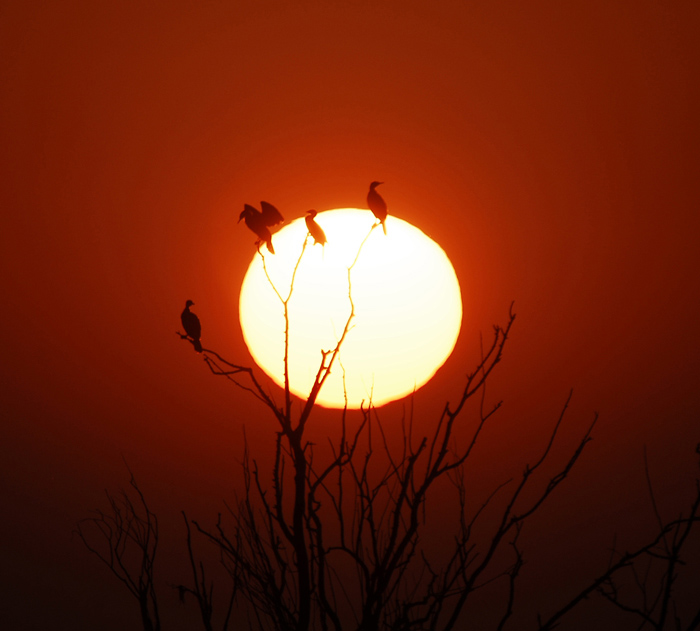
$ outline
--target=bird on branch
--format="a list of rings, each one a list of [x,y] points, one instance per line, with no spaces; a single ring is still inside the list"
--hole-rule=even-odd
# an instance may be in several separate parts
[[[317,211],[312,209],[308,211],[305,220],[308,231],[314,240],[314,245],[320,243],[323,247],[327,243],[327,239],[323,230],[315,219]]]
[[[194,305],[193,300],[187,300],[185,308],[181,315],[181,321],[187,336],[192,339],[196,353],[202,353],[202,346],[200,341],[201,335],[201,326],[200,321],[197,315],[190,311],[190,306]]]
[[[385,235],[387,234],[385,222],[387,215],[387,205],[383,199],[375,189],[380,185],[384,183],[382,182],[375,181],[370,184],[370,189],[367,196],[367,203],[369,208],[377,219],[381,224]]]
[[[281,214],[275,206],[262,200],[261,204],[262,212],[248,204],[244,204],[244,208],[239,217],[239,223],[243,218],[247,227],[258,236],[258,240],[255,244],[259,246],[261,242],[265,242],[270,253],[275,254],[272,243],[271,234],[269,227],[278,224],[284,220]]]

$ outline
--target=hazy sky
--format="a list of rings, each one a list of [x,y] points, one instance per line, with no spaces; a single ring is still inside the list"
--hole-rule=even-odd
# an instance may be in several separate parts
[[[665,515],[674,517],[693,490],[695,443],[699,440],[700,142],[700,4],[689,1],[574,0],[569,2],[267,1],[251,2],[4,2],[0,8],[0,157],[2,164],[0,245],[3,347],[0,385],[1,615],[12,629],[135,629],[136,610],[114,581],[70,536],[77,520],[104,503],[103,489],[127,484],[125,457],[163,520],[163,581],[180,567],[175,555],[182,538],[179,509],[210,523],[238,482],[243,426],[256,453],[268,451],[276,426],[257,403],[209,374],[202,360],[175,336],[185,299],[194,299],[206,345],[241,363],[251,362],[237,320],[238,291],[254,250],[252,234],[236,222],[244,204],[270,200],[291,220],[310,208],[363,207],[369,181],[380,180],[390,212],[416,225],[445,249],[460,279],[465,316],[454,354],[415,400],[425,428],[447,399],[454,399],[479,353],[479,334],[506,320],[511,300],[518,315],[512,337],[488,395],[505,406],[483,444],[484,484],[499,481],[536,454],[571,387],[574,395],[563,447],[570,446],[597,410],[602,417],[583,463],[540,527],[553,561],[530,566],[542,584],[569,587],[604,566],[613,533],[634,542],[649,531],[650,507],[644,493],[644,444]],[[402,416],[403,402],[379,410],[386,425]],[[583,568],[577,556],[582,531],[591,537]],[[337,413],[322,412],[316,426],[337,427]],[[168,593],[167,607],[177,612],[176,597]]]

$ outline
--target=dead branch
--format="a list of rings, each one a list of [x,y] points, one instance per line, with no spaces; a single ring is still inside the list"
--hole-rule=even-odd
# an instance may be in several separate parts
[[[96,556],[127,589],[138,602],[141,619],[144,631],[160,631],[160,621],[157,597],[154,582],[154,568],[159,536],[157,517],[149,508],[144,496],[131,472],[130,485],[137,498],[136,504],[125,490],[116,497],[105,491],[110,508],[108,512],[97,510],[94,517],[85,518],[79,521],[75,532],[89,551]]]

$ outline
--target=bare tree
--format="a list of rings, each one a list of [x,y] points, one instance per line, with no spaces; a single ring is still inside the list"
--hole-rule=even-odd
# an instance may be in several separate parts
[[[191,527],[185,511],[182,512],[187,534],[186,542],[189,562],[192,573],[192,587],[181,584],[172,586],[178,590],[180,601],[184,604],[186,595],[189,594],[194,597],[197,603],[202,623],[205,631],[214,631],[213,614],[213,603],[214,581],[208,580],[203,561],[196,559],[192,544]],[[239,576],[237,570],[229,568],[229,572],[234,581],[229,598],[227,607],[222,625],[222,631],[227,631],[230,620],[239,583]]]
[[[401,448],[394,454],[371,402],[360,411],[361,420],[350,431],[347,408],[341,412],[341,436],[334,442],[329,440],[330,455],[319,463],[313,443],[306,441],[304,431],[317,396],[337,356],[355,314],[352,293],[352,264],[348,269],[349,317],[334,349],[321,352],[321,360],[313,387],[296,418],[290,402],[288,361],[289,307],[296,271],[304,253],[305,241],[286,297],[275,289],[285,312],[284,378],[285,406],[277,407],[246,368],[229,362],[216,353],[204,358],[213,373],[229,378],[258,397],[279,422],[271,487],[263,485],[257,463],[246,453],[243,465],[245,494],[229,511],[230,526],[221,514],[214,529],[197,528],[221,549],[230,566],[242,571],[242,591],[259,627],[294,630],[355,628],[360,631],[458,628],[472,594],[496,580],[504,582],[502,614],[496,628],[503,629],[512,616],[523,555],[517,541],[525,525],[569,475],[591,438],[597,414],[561,467],[542,480],[540,473],[550,459],[571,399],[570,392],[539,458],[526,466],[519,478],[504,482],[478,507],[469,509],[474,483],[467,478],[465,464],[474,451],[479,437],[502,403],[487,407],[485,393],[487,380],[500,361],[516,315],[511,310],[506,325],[494,327],[493,339],[475,369],[467,376],[465,386],[455,405],[446,404],[427,436],[414,437],[413,418],[405,419]],[[460,508],[457,532],[446,560],[433,560],[422,540],[427,498],[443,479],[451,480]],[[630,556],[626,554],[551,619],[539,625],[548,629],[595,590],[622,607],[614,594],[619,572],[638,556],[654,550],[657,540]],[[660,524],[662,542],[676,528],[673,542],[666,542],[667,576],[662,604],[672,593],[673,567],[697,517],[693,506],[690,517]],[[474,540],[475,525],[489,510],[499,515],[487,539]],[[457,447],[454,434],[457,427],[468,428],[469,438]],[[243,373],[251,380],[252,388],[234,379]],[[504,550],[510,550],[513,560],[504,562]]]
[[[105,491],[110,509],[107,513],[96,509],[95,516],[82,519],[78,524],[76,532],[88,550],[99,558],[128,590],[137,601],[144,631],[160,631],[160,619],[154,579],[154,570],[159,534],[157,517],[149,508],[144,496],[131,473],[130,484],[134,500],[126,490],[116,497]]]
[[[277,433],[272,489],[264,489],[256,462],[244,459],[245,497],[230,512],[234,522],[232,534],[228,534],[221,515],[214,531],[198,528],[215,543],[237,567],[244,567],[243,589],[258,618],[271,628],[308,629],[347,628],[339,612],[346,609],[354,627],[363,631],[379,629],[454,629],[471,594],[496,577],[505,578],[508,585],[501,628],[512,612],[515,581],[523,561],[517,543],[522,526],[565,479],[589,441],[595,418],[566,462],[540,491],[530,492],[535,475],[550,455],[571,395],[565,405],[539,458],[525,469],[519,479],[506,482],[470,515],[466,504],[469,488],[463,468],[486,424],[501,406],[485,407],[485,382],[500,360],[515,316],[511,311],[506,327],[495,326],[493,341],[475,370],[468,376],[462,394],[455,405],[446,404],[430,435],[414,440],[412,417],[405,425],[400,453],[393,453],[371,405],[361,411],[362,420],[352,434],[347,431],[347,410],[343,410],[341,438],[330,445],[331,459],[320,466],[315,463],[313,445],[303,441],[303,431]],[[448,560],[443,566],[433,563],[420,541],[427,499],[442,478],[451,480],[460,506],[458,528]],[[472,538],[473,526],[495,498],[505,493],[497,525],[485,545],[478,545]],[[294,509],[290,518],[284,509],[286,464],[290,460],[292,469]],[[460,450],[453,441],[455,426],[461,421],[472,424],[470,437]],[[506,567],[494,568],[497,552],[506,545],[515,554],[515,561]],[[474,418],[466,420],[466,406],[473,399],[477,404]],[[354,595],[349,595],[349,576],[356,577]]]
[[[355,315],[352,293],[352,270],[360,255],[365,238],[347,272],[349,316],[334,348],[322,351],[320,364],[313,384],[298,416],[293,416],[288,371],[289,303],[293,295],[295,276],[308,241],[303,243],[287,295],[282,295],[267,276],[283,307],[285,326],[284,371],[284,405],[279,408],[247,368],[225,360],[216,352],[205,350],[205,360],[214,374],[224,376],[255,395],[278,421],[271,489],[263,486],[256,462],[244,457],[245,495],[229,512],[234,521],[229,533],[221,515],[214,530],[196,527],[216,545],[242,575],[242,591],[260,625],[303,631],[311,628],[340,629],[348,625],[339,612],[344,610],[358,630],[392,629],[455,628],[469,596],[487,582],[489,573],[507,577],[509,587],[502,627],[512,612],[515,581],[523,560],[516,543],[524,521],[537,510],[566,477],[590,439],[595,419],[566,463],[540,492],[528,494],[534,474],[548,458],[568,405],[568,399],[540,458],[526,469],[506,497],[499,522],[483,550],[472,541],[473,525],[496,496],[496,492],[473,515],[467,515],[467,488],[463,466],[475,448],[480,433],[501,405],[486,408],[484,385],[500,360],[516,315],[511,311],[505,327],[495,326],[493,339],[475,370],[467,376],[463,392],[454,407],[448,403],[436,421],[433,433],[414,441],[412,418],[404,430],[401,453],[392,453],[371,402],[361,410],[361,422],[349,432],[347,407],[341,414],[341,438],[330,444],[331,458],[322,464],[314,462],[314,447],[305,438],[304,431],[319,392],[339,352]],[[446,566],[434,566],[419,541],[428,495],[442,478],[452,480],[460,505],[459,533]],[[506,569],[493,570],[498,551],[506,544],[514,551],[516,561]],[[454,443],[454,429],[460,423],[471,423],[471,438],[459,450]],[[465,418],[470,401],[478,402],[475,420]],[[356,577],[354,587],[348,588],[348,575]]]
[[[522,531],[572,471],[590,441],[597,414],[558,467],[551,462],[572,396],[570,392],[537,458],[525,465],[520,475],[502,482],[484,499],[482,486],[470,476],[469,467],[485,429],[491,424],[502,403],[487,404],[486,385],[501,359],[515,319],[511,306],[505,325],[494,327],[493,335],[454,403],[447,402],[423,435],[416,433],[412,409],[403,420],[399,443],[390,439],[371,400],[358,411],[340,410],[338,433],[324,448],[310,441],[306,431],[318,396],[334,365],[355,319],[351,273],[376,223],[368,233],[347,270],[348,313],[345,323],[332,347],[319,350],[319,366],[306,399],[293,407],[289,376],[290,303],[294,293],[294,282],[310,236],[303,241],[288,291],[282,293],[267,275],[284,315],[284,400],[279,406],[251,368],[226,359],[212,349],[201,350],[210,372],[226,379],[261,402],[276,426],[272,470],[263,473],[245,445],[242,465],[243,491],[210,528],[185,518],[192,583],[175,585],[183,599],[190,594],[198,604],[204,629],[212,631],[213,583],[194,554],[190,524],[213,545],[233,581],[222,628],[226,631],[234,609],[247,614],[249,628],[291,630],[416,631],[426,629],[444,631],[462,628],[477,593],[488,585],[500,584],[502,601],[494,628],[500,631],[512,621],[517,602],[517,584],[525,558],[519,542]],[[596,594],[656,630],[672,627],[689,631],[700,626],[700,609],[684,627],[673,597],[677,571],[700,507],[700,485],[688,516],[663,522],[650,491],[659,530],[658,536],[632,552],[613,552],[608,568],[554,613],[535,622],[540,631],[551,630],[585,600]],[[157,626],[150,626],[149,607],[145,607],[144,629],[159,629],[152,575],[155,547],[157,522],[131,477],[146,516],[139,518],[133,504],[108,497],[113,513],[82,521],[78,532],[88,548],[99,556],[142,603],[151,604]],[[450,488],[457,507],[452,537],[446,546],[430,546],[429,503]],[[144,579],[123,568],[124,540],[135,541],[143,554]],[[101,555],[82,533],[85,521],[96,526],[110,553]],[[631,572],[642,601],[631,601],[619,590],[625,572]],[[661,567],[659,588],[652,587],[651,573],[638,564],[643,560]],[[259,251],[266,274],[265,256]]]

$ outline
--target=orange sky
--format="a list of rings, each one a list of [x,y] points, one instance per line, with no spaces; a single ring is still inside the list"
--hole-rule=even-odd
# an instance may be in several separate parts
[[[133,611],[112,613],[118,587],[69,535],[76,521],[103,501],[102,490],[126,484],[123,454],[165,518],[175,520],[180,509],[211,519],[236,481],[244,423],[253,449],[265,450],[276,428],[257,404],[209,375],[202,361],[174,336],[185,299],[192,298],[203,325],[203,342],[230,358],[250,362],[237,321],[237,292],[254,249],[250,232],[236,222],[244,202],[271,201],[290,219],[310,209],[364,206],[368,182],[381,179],[389,211],[416,225],[447,250],[462,285],[465,318],[456,351],[435,379],[418,394],[417,406],[427,417],[456,393],[478,352],[478,335],[505,321],[511,300],[518,315],[511,343],[489,393],[506,404],[483,449],[489,467],[520,465],[541,441],[572,386],[571,438],[599,411],[602,418],[579,478],[559,507],[567,512],[570,537],[600,515],[596,545],[608,545],[614,531],[634,533],[634,522],[649,515],[643,492],[642,447],[647,444],[652,472],[672,514],[691,490],[700,406],[698,351],[700,200],[699,4],[688,1],[456,2],[368,1],[159,3],[5,2],[0,9],[0,155],[2,162],[0,247],[3,345],[0,387],[0,479],[5,517],[0,524],[5,571],[0,580],[13,628],[121,629],[133,623]],[[401,403],[382,408],[384,422],[401,415]],[[547,531],[559,535],[557,516]]]

